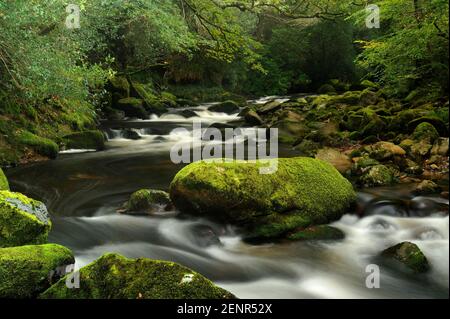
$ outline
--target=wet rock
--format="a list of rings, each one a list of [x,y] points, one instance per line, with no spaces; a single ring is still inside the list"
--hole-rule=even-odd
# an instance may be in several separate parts
[[[189,110],[184,110],[180,111],[177,111],[175,114],[179,115],[185,118],[189,118],[198,117],[198,115],[195,111]]]
[[[317,92],[320,94],[325,94],[336,93],[336,89],[330,84],[324,84],[319,88]]]
[[[194,225],[192,231],[194,232],[195,236],[195,240],[198,245],[202,247],[208,247],[212,245],[221,245],[221,242],[218,236],[213,228],[207,225]]]
[[[46,206],[42,203],[29,198],[24,195],[7,191],[0,191],[0,247],[8,247],[32,244],[42,244],[46,243],[51,226],[51,221]]]
[[[80,280],[81,284],[79,289],[68,289],[64,278],[39,296],[43,299],[235,299],[233,295],[227,291],[217,286],[201,275],[187,268],[173,262],[157,261],[145,258],[135,259],[129,259],[116,254],[107,254],[80,270]]]
[[[74,264],[75,262],[72,252],[67,248],[53,244],[30,246],[24,246],[8,248],[0,248],[0,298],[19,299],[28,298],[34,298],[58,281],[65,274],[66,266]]]
[[[166,212],[172,210],[173,206],[168,193],[158,190],[147,189],[143,189],[136,192],[132,194],[129,200],[125,205],[124,208],[119,210],[118,212],[123,214],[138,215],[149,215],[154,214],[158,212]]]
[[[125,130],[123,131],[122,132],[122,137],[126,139],[134,140],[138,140],[142,138],[136,131],[132,130]]]
[[[229,163],[211,163],[199,162],[191,164],[180,171],[171,183],[170,196],[176,207],[183,212],[190,214],[210,217],[220,221],[244,227],[248,237],[257,238],[275,238],[300,227],[307,227],[313,225],[328,223],[341,217],[356,200],[356,195],[350,182],[345,179],[333,166],[325,162],[308,158],[293,158],[272,160],[268,163],[233,162]],[[261,170],[270,166],[277,165],[278,169],[271,174],[261,174]]]
[[[434,182],[430,180],[425,180],[415,187],[414,194],[419,195],[439,194],[442,190],[442,188]]]
[[[287,236],[288,239],[293,240],[307,241],[314,240],[341,240],[345,238],[345,234],[339,229],[326,225],[321,225],[319,226],[315,226],[309,227],[305,229],[296,231]]]
[[[221,113],[232,114],[239,113],[240,109],[239,105],[236,102],[232,101],[226,101],[210,107],[209,106],[209,111]]]
[[[95,130],[90,131],[85,131],[71,134],[63,137],[64,142],[65,140],[66,148],[71,149],[88,149],[103,150],[105,147],[105,137],[101,131]]]
[[[7,179],[1,167],[0,169],[0,191],[5,190],[9,190],[9,184]]]
[[[410,242],[404,242],[387,249],[381,253],[381,256],[386,259],[392,260],[405,266],[411,270],[416,273],[422,273],[427,272],[430,268],[430,266],[427,259],[417,245]]]
[[[348,156],[342,153],[338,150],[330,148],[325,148],[318,151],[315,157],[317,159],[325,161],[329,163],[335,167],[340,173],[344,173],[352,169],[352,163]]]

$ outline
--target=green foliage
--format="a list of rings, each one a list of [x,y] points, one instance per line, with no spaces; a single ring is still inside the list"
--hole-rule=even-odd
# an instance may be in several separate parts
[[[449,28],[448,19],[449,5],[447,0],[418,1],[410,0],[385,0],[376,2],[382,7],[381,22],[381,34],[366,40],[359,41],[363,50],[358,59],[359,64],[370,72],[370,76],[380,81],[389,87],[391,92],[405,96],[416,86],[432,86],[437,87],[441,94],[448,90],[448,65],[449,55],[448,50]],[[358,12],[355,17],[358,24],[363,25],[364,12]]]

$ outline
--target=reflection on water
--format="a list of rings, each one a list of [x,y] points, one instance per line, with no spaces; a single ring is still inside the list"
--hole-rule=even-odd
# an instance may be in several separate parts
[[[49,240],[73,248],[79,268],[108,252],[117,252],[129,257],[146,257],[178,262],[203,274],[241,298],[447,298],[449,283],[449,233],[448,200],[435,197],[413,197],[407,185],[372,190],[359,194],[358,208],[333,224],[346,233],[346,239],[339,242],[282,243],[254,246],[244,243],[234,229],[199,219],[121,216],[115,210],[136,190],[144,187],[167,190],[171,180],[182,166],[171,164],[169,153],[171,146],[182,141],[190,142],[190,137],[169,133],[176,127],[192,127],[193,118],[185,119],[174,113],[146,121],[133,121],[106,124],[111,138],[104,152],[63,154],[56,160],[8,170],[12,188],[44,201],[51,211],[54,226]],[[428,275],[407,277],[382,268],[381,289],[366,289],[366,267],[380,251],[402,241],[412,241],[421,248],[430,261],[432,269]],[[207,124],[237,121],[237,114],[231,115],[209,112],[206,105],[198,108],[190,108]],[[141,136],[140,140],[128,140],[121,137],[120,129],[133,129]],[[281,156],[294,156],[290,151],[280,149]]]

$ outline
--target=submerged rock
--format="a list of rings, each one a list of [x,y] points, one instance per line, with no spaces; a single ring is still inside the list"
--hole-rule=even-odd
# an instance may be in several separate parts
[[[65,269],[67,265],[72,265],[75,261],[72,252],[67,248],[54,244],[47,244],[47,245],[12,247],[14,248],[0,248],[0,298],[33,298],[37,296],[59,280],[61,276],[65,274]]]
[[[168,193],[158,190],[144,189],[136,192],[132,194],[129,200],[125,205],[124,209],[118,211],[123,214],[142,215],[147,215],[152,214],[157,212],[173,210],[173,206]]]
[[[404,242],[387,249],[381,253],[381,257],[388,259],[398,262],[415,272],[420,273],[427,272],[430,268],[430,266],[427,259],[417,245],[410,242]]]
[[[315,226],[309,227],[305,229],[296,231],[290,234],[287,238],[291,240],[341,240],[345,238],[345,234],[339,229],[326,225],[321,225],[319,226]]]
[[[9,190],[9,184],[7,179],[2,169],[0,167],[0,191],[5,190]]]
[[[40,297],[44,299],[231,299],[235,298],[231,293],[217,286],[201,275],[187,268],[172,262],[158,261],[143,258],[134,260],[126,258],[116,254],[107,254],[80,270],[80,289],[70,289],[66,287],[64,278],[44,292]]]
[[[42,203],[29,198],[24,195],[7,191],[0,191],[0,247],[8,247],[25,245],[30,244],[43,244],[47,242],[48,234],[51,227],[51,221],[46,206]]]
[[[62,138],[65,142],[68,149],[88,149],[103,150],[105,147],[105,137],[101,131],[95,130],[85,131],[71,134]]]
[[[211,163],[199,162],[191,164],[180,171],[171,183],[170,194],[172,201],[179,210],[186,213],[205,216],[243,227],[250,238],[270,238],[279,237],[297,228],[326,223],[340,218],[355,201],[356,195],[350,182],[343,177],[333,166],[325,162],[309,158],[293,158],[287,159],[270,160],[270,165],[278,165],[278,170],[272,174],[261,174],[260,169],[267,168],[269,164],[260,162],[255,163],[240,161],[228,163]]]

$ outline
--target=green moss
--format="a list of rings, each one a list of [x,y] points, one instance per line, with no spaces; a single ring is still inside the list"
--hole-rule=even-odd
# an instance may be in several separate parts
[[[125,113],[125,116],[132,118],[137,118],[146,119],[150,116],[149,115],[147,111],[144,107],[144,100],[132,97],[128,98],[126,98],[118,100],[117,102],[113,104],[113,108],[123,112]]]
[[[320,94],[325,94],[336,93],[336,90],[333,85],[329,84],[324,84],[319,88],[317,92]]]
[[[201,275],[187,268],[172,262],[158,261],[143,258],[134,260],[126,258],[116,254],[108,254],[80,270],[80,289],[67,289],[64,278],[44,292],[40,297],[44,299],[228,299],[235,298],[232,294],[216,286],[210,281]]]
[[[65,247],[52,244],[37,246],[25,246],[9,248],[0,248],[0,298],[33,298],[48,288],[60,278],[58,274],[59,269],[65,270],[64,266],[74,264],[74,258],[72,252]]]
[[[387,167],[383,165],[377,165],[369,168],[360,178],[360,183],[367,187],[382,186],[393,185],[396,181],[392,171]]]
[[[67,148],[72,149],[88,149],[103,150],[105,147],[105,138],[102,132],[97,130],[93,130],[91,131],[87,131],[75,133],[63,137]]]
[[[426,140],[432,143],[438,139],[439,138],[439,134],[438,132],[433,125],[427,122],[423,122],[417,126],[412,135],[412,139],[418,141],[422,140]]]
[[[0,191],[5,190],[10,190],[8,181],[2,169],[0,167]]]
[[[56,158],[59,152],[59,148],[56,143],[49,139],[38,136],[28,131],[24,131],[19,134],[18,138],[20,143],[29,147],[39,154],[53,159]]]
[[[7,191],[0,191],[0,247],[9,247],[30,244],[42,244],[47,242],[48,234],[51,227],[51,222],[49,218],[47,210],[44,204],[29,198],[24,195]]]
[[[420,273],[427,272],[430,268],[429,264],[427,259],[417,245],[410,242],[404,242],[389,248],[382,252],[382,257],[394,260],[404,265],[416,273]]]
[[[326,225],[322,225],[316,226],[309,227],[305,229],[299,230],[291,233],[287,238],[291,240],[341,240],[345,238],[345,234],[340,230],[334,227]]]
[[[130,85],[127,79],[124,77],[119,76],[112,79],[110,81],[112,92],[117,93],[124,98],[126,98],[130,96]]]
[[[126,210],[129,212],[140,212],[151,213],[155,211],[160,207],[164,209],[170,208],[171,204],[170,198],[168,193],[158,190],[144,189],[136,192],[132,194],[129,200],[126,205]]]
[[[204,215],[235,224],[244,226],[251,231],[266,225],[262,232],[270,232],[270,236],[280,235],[299,226],[303,226],[307,223],[322,224],[339,218],[351,205],[355,200],[355,193],[350,183],[331,165],[323,161],[307,158],[284,159],[270,160],[271,166],[278,164],[278,170],[272,174],[261,174],[260,169],[269,165],[269,163],[236,161],[227,163],[211,163],[199,162],[191,164],[179,172],[172,182],[170,189],[171,198],[176,207],[185,212],[198,215]]]
[[[361,87],[362,86],[366,88],[374,90],[378,90],[380,89],[379,85],[371,81],[367,80],[363,80],[361,83]]]
[[[155,114],[160,115],[167,112],[166,104],[172,107],[176,106],[176,97],[171,94],[167,92],[163,92],[160,99],[156,94],[151,83],[147,84],[144,84],[136,82],[132,82],[132,91],[134,96],[144,101],[144,106],[147,111]]]

